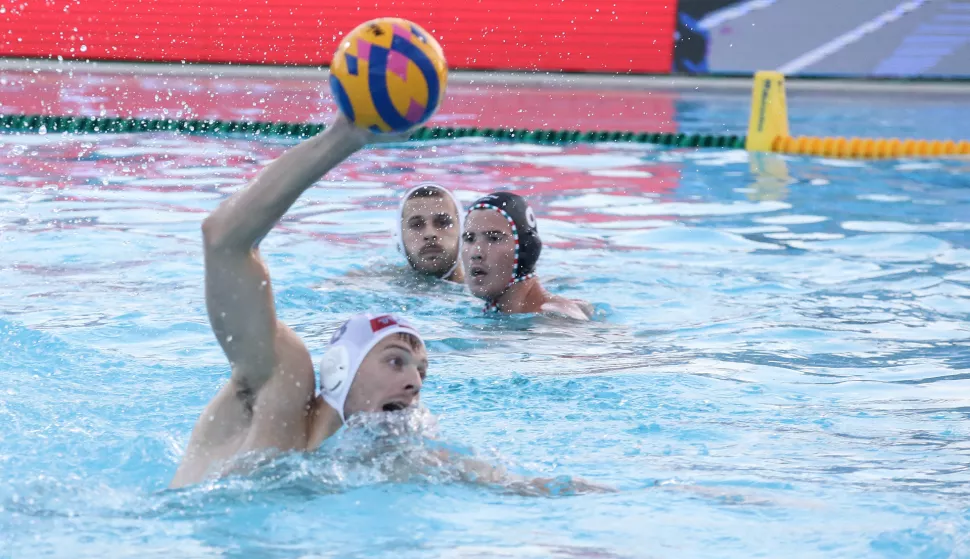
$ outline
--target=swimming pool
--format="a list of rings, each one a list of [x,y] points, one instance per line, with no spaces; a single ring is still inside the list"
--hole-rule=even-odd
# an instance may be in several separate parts
[[[473,141],[397,145],[363,152],[306,195],[262,246],[273,276],[280,316],[303,336],[316,360],[335,323],[353,312],[382,309],[408,314],[427,335],[434,359],[423,399],[437,420],[420,422],[417,431],[436,429],[441,439],[529,474],[576,476],[618,488],[614,494],[537,498],[455,483],[443,472],[422,472],[405,482],[392,481],[381,464],[355,462],[353,436],[333,443],[337,452],[285,459],[259,473],[165,492],[199,410],[226,379],[227,367],[205,320],[199,223],[206,213],[290,143],[161,134],[101,136],[0,136],[0,247],[0,368],[0,556],[363,557],[942,557],[970,555],[970,426],[970,192],[967,161],[852,162],[799,157],[765,159],[755,173],[745,152],[616,145],[532,146]],[[538,269],[550,290],[597,303],[598,320],[584,326],[536,317],[483,318],[479,303],[458,289],[409,279],[398,271],[389,233],[398,197],[410,184],[428,178],[455,189],[464,202],[498,187],[529,192],[547,248]],[[961,138],[966,104],[886,99],[868,103],[806,97],[814,116],[792,116],[796,133],[879,134],[894,128],[927,137]],[[682,95],[673,100],[681,129],[719,133],[743,131],[747,116],[744,96]]]

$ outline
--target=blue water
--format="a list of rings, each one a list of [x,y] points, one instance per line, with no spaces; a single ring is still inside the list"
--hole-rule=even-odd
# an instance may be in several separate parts
[[[200,410],[227,378],[227,367],[205,319],[199,225],[206,213],[290,144],[240,139],[141,135],[0,137],[0,557],[970,557],[970,192],[968,160],[849,162],[797,157],[764,159],[754,172],[746,152],[619,146],[534,147],[476,141],[395,146],[363,152],[306,195],[264,243],[281,317],[302,335],[316,360],[337,321],[358,310],[392,310],[411,317],[430,339],[431,371],[423,396],[429,414],[417,414],[397,450],[380,450],[367,437],[346,433],[312,456],[288,456],[255,472],[178,491],[166,490]],[[531,193],[546,246],[538,271],[551,291],[595,302],[599,315],[587,325],[539,317],[487,318],[462,288],[415,280],[402,272],[388,235],[398,197],[416,178],[441,180],[467,201],[493,188],[510,187]],[[527,476],[570,476],[617,488],[616,493],[538,497],[460,483],[447,470],[421,469],[412,459],[434,437]],[[724,100],[701,98],[696,110],[724,116]],[[958,112],[931,133],[960,136]],[[737,126],[746,116],[738,111],[725,115]]]

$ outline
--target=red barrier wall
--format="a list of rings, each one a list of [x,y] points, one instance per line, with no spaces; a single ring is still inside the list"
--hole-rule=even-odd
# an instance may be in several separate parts
[[[390,0],[372,0],[363,5],[353,0],[306,1],[290,0],[206,0],[198,3],[173,0],[11,0],[0,3],[6,10],[0,34],[0,56],[139,61],[320,65],[328,64],[339,37],[363,21],[382,16],[396,16],[414,20],[440,39],[452,68],[485,69],[657,73],[671,72],[676,0]]]
[[[77,70],[71,72],[3,71],[0,82],[0,113],[152,118],[243,120],[327,123],[337,109],[330,95],[327,81],[322,79],[253,78],[194,76],[150,76],[126,74],[90,73]],[[498,84],[482,85],[451,84],[440,109],[430,122],[430,126],[477,127],[551,128],[590,131],[676,132],[676,93],[652,90],[604,91],[550,87],[516,87],[512,89]]]

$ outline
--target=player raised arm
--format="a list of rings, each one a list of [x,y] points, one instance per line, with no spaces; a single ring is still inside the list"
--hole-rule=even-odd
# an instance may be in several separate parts
[[[299,197],[326,173],[374,138],[373,134],[361,130],[340,115],[328,129],[290,149],[263,169],[249,184],[226,200],[203,221],[206,305],[211,326],[231,365],[231,379],[207,406],[196,423],[185,456],[171,484],[176,487],[199,481],[232,457],[251,451],[267,449],[289,450],[305,446],[307,437],[306,410],[315,388],[314,372],[309,352],[297,335],[278,320],[268,270],[259,253],[258,244]]]
[[[327,172],[365,145],[369,134],[353,126],[344,117],[338,117],[332,126],[320,134],[288,150],[259,173],[251,183],[222,203],[203,223],[205,266],[206,303],[210,322],[218,340],[232,365],[232,379],[238,391],[253,394],[269,379],[277,360],[275,346],[279,325],[277,320],[268,271],[259,254],[258,244],[300,196]]]

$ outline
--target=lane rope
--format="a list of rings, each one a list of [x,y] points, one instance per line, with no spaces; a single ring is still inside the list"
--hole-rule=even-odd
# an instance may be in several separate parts
[[[58,133],[81,134],[158,132],[175,132],[191,134],[240,135],[259,137],[283,137],[306,138],[320,133],[325,127],[321,124],[254,121],[185,119],[142,119],[117,117],[84,117],[48,115],[2,115],[0,119],[0,131],[18,133]],[[411,134],[410,139],[419,141],[479,137],[518,142],[548,144],[614,142],[653,144],[678,147],[708,147],[744,149],[746,138],[742,136],[726,135],[613,131],[600,131],[459,127],[420,127]]]

